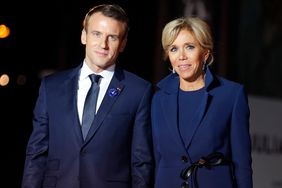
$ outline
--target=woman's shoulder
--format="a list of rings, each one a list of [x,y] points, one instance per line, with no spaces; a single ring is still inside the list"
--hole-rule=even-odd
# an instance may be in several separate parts
[[[168,86],[169,85],[173,84],[174,82],[179,80],[179,79],[178,75],[174,73],[171,73],[169,74],[163,78],[158,82],[157,81],[156,87],[160,89]]]

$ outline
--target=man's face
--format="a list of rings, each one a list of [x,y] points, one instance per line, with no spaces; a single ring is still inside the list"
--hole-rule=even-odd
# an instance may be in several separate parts
[[[112,18],[104,16],[102,13],[98,12],[93,14],[89,19],[87,31],[83,30],[81,36],[81,42],[86,45],[86,55],[85,60],[88,66],[94,71],[98,73],[106,69],[115,63],[119,53],[123,51],[125,47],[126,43],[126,39],[124,38],[125,32],[125,27],[124,23],[118,21]]]

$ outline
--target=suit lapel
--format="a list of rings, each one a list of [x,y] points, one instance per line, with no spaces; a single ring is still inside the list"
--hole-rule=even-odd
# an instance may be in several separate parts
[[[178,117],[177,97],[177,93],[172,93],[174,94],[170,94],[163,97],[161,103],[163,114],[164,117],[167,123],[165,124],[169,127],[168,128],[173,135],[172,137],[176,139],[176,143],[177,141],[180,145],[184,146],[184,144],[180,135],[179,130],[177,125],[178,125],[177,117]]]
[[[213,74],[209,67],[208,65],[206,72],[205,79],[205,90],[203,98],[192,120],[191,124],[191,128],[188,134],[188,136],[185,142],[185,145],[188,150],[191,144],[192,144],[193,138],[197,131],[201,123],[202,119],[203,119],[208,108],[208,105],[211,103],[212,97],[209,93],[210,91],[211,90],[219,84],[217,79]]]
[[[73,125],[68,128],[72,130],[73,131],[69,131],[75,134],[74,135],[78,141],[78,143],[83,143],[83,137],[82,139],[81,129],[78,116],[77,105],[77,98],[78,82],[80,66],[79,66],[72,72],[65,82],[64,86],[64,93],[66,93],[66,94],[64,99],[66,107],[67,110],[65,115],[66,117],[67,125]]]
[[[165,121],[167,122],[166,125],[170,131],[173,135],[172,137],[177,140],[175,141],[184,148],[184,143],[181,137],[178,127],[178,94],[179,82],[179,78],[177,77],[173,77],[168,81],[171,83],[165,84],[165,86],[161,89],[164,89],[163,98],[162,96],[161,103],[161,107]]]

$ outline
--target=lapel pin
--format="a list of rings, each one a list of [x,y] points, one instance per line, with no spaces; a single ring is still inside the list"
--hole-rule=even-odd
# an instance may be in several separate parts
[[[110,97],[114,97],[118,95],[120,93],[121,89],[119,88],[111,88],[108,92],[108,94]]]

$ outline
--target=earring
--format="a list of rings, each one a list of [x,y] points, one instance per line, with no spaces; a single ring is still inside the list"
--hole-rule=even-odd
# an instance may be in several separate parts
[[[176,73],[175,69],[173,67],[172,72],[172,73]]]

